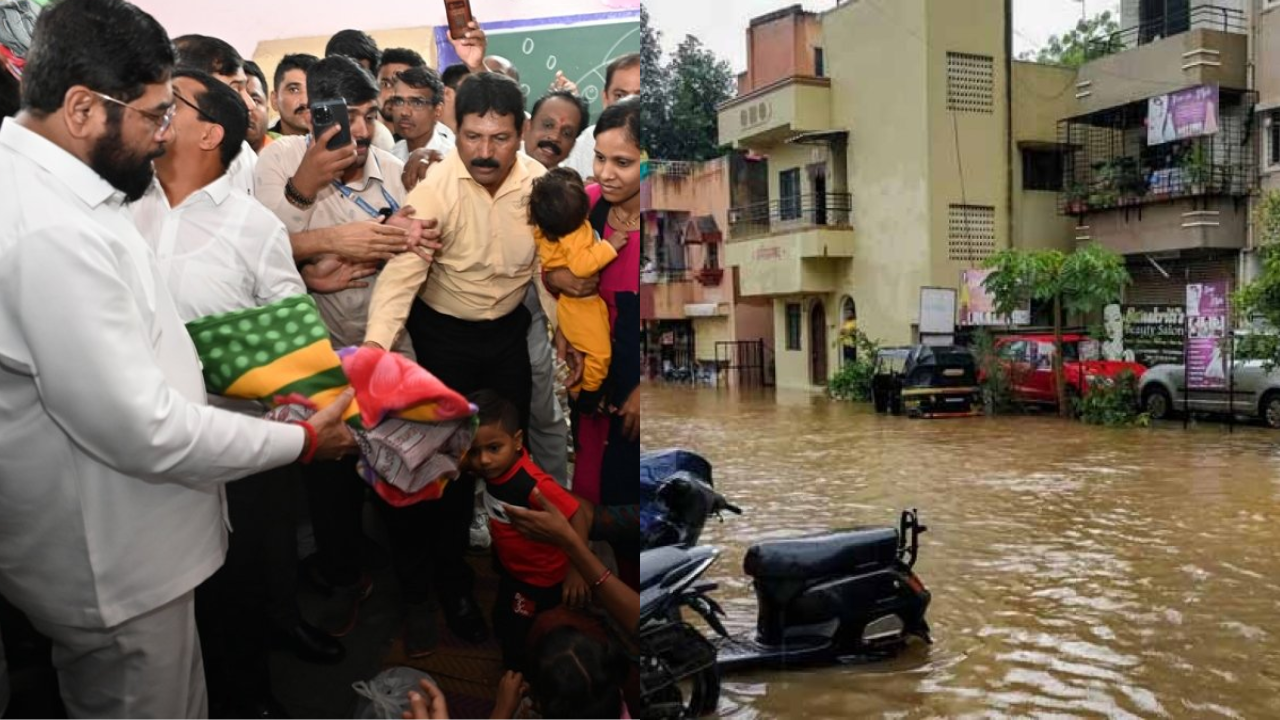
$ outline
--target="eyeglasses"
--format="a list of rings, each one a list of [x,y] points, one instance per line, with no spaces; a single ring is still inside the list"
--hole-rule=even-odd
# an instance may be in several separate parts
[[[167,109],[162,112],[157,112],[140,109],[103,93],[94,91],[94,94],[103,99],[139,113],[148,118],[155,126],[157,135],[162,135],[171,125],[176,109],[176,105],[170,105]]]
[[[221,124],[211,116],[196,105],[185,98],[175,90],[174,95],[175,99],[176,99],[192,109],[201,116],[202,119],[212,124],[219,125]]]
[[[387,105],[393,109],[400,109],[407,103],[413,111],[420,111],[430,107],[434,107],[435,103],[431,100],[425,97],[417,96],[406,98],[399,96],[394,96],[388,100]]]

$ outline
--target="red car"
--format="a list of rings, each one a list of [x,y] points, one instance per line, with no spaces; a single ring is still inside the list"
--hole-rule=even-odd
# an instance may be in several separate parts
[[[1018,402],[1057,405],[1057,395],[1052,368],[1052,357],[1054,350],[1054,339],[1052,334],[1007,335],[996,340],[995,351],[1008,371],[1014,399]],[[1080,360],[1080,344],[1090,340],[1087,336],[1066,333],[1063,337],[1064,369],[1068,397],[1085,395],[1089,386],[1102,382],[1109,382],[1126,370],[1131,372],[1140,379],[1146,367],[1132,362],[1097,360]]]

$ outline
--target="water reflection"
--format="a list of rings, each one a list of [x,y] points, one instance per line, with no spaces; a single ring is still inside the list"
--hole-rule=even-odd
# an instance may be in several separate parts
[[[703,541],[724,547],[725,555],[712,571],[733,630],[754,628],[754,599],[740,565],[748,542],[865,523],[892,523],[903,507],[919,507],[928,526],[917,571],[935,593],[930,616],[936,643],[884,664],[736,676],[725,681],[721,715],[738,718],[1094,716],[1131,717],[1280,717],[1280,614],[1277,509],[1280,434],[1264,429],[1202,424],[1185,431],[1179,423],[1141,430],[1105,430],[1040,416],[923,422],[875,415],[865,406],[834,403],[803,393],[750,393],[645,387],[642,442],[647,449],[681,444],[706,454],[714,464],[717,484],[746,514],[709,525]]]

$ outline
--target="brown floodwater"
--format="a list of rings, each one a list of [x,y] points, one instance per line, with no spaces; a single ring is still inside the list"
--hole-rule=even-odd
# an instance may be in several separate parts
[[[740,566],[749,543],[858,524],[896,522],[899,508],[918,507],[927,526],[916,570],[934,595],[929,617],[935,639],[886,663],[783,672],[761,672],[725,678],[719,714],[732,718],[967,717],[1072,716],[1230,718],[1280,717],[1280,510],[1280,431],[1203,422],[1184,430],[1180,422],[1143,429],[1102,429],[1046,416],[924,420],[875,415],[867,405],[841,403],[804,393],[651,387],[643,388],[643,449],[683,445],[711,459],[718,489],[744,509],[745,515],[709,523],[702,542],[723,547],[724,555],[706,576],[719,582],[731,632],[754,628],[754,597]]]

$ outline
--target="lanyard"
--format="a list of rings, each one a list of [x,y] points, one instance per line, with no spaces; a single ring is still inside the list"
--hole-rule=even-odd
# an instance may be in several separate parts
[[[369,203],[362,198],[356,195],[352,189],[336,180],[332,183],[344,197],[352,201],[361,209],[367,213],[372,217],[376,218],[393,215],[399,210],[399,205],[384,187],[380,186],[381,192],[389,207],[389,212],[381,212],[372,207]]]

